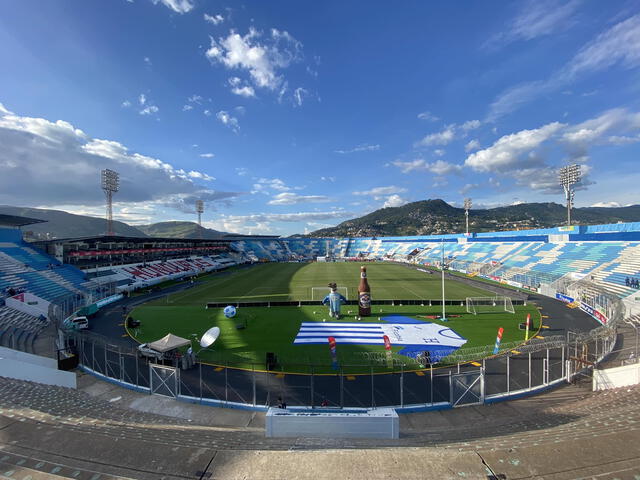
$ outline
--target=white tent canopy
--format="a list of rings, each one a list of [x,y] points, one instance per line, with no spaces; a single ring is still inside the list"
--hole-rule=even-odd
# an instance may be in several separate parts
[[[163,353],[183,346],[190,345],[191,341],[187,339],[169,333],[164,337],[154,342],[148,344],[148,348],[149,347],[158,352]]]

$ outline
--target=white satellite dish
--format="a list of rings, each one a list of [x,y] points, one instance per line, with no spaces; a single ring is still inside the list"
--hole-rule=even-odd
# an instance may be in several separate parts
[[[220,327],[214,326],[205,332],[200,341],[201,348],[207,348],[213,344],[218,338],[220,334]]]

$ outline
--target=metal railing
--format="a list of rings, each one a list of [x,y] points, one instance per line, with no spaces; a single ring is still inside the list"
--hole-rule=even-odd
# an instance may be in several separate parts
[[[586,302],[606,315],[605,324],[586,332],[576,332],[530,339],[525,345],[517,342],[502,344],[499,355],[492,355],[494,345],[459,350],[448,357],[446,368],[420,364],[420,359],[401,362],[396,359],[389,365],[385,353],[355,353],[338,357],[339,367],[335,372],[309,360],[303,361],[299,358],[280,358],[272,371],[253,357],[214,355],[212,363],[197,363],[195,368],[181,369],[181,357],[174,358],[169,365],[156,365],[139,356],[137,349],[127,341],[116,340],[85,332],[66,333],[66,343],[79,354],[80,367],[132,388],[202,403],[241,406],[260,409],[274,404],[278,397],[284,398],[290,406],[296,406],[375,407],[390,406],[411,410],[486,403],[547,388],[552,385],[573,380],[576,376],[587,374],[615,349],[618,326],[624,325],[625,305],[616,295],[586,281],[557,283],[557,291]]]

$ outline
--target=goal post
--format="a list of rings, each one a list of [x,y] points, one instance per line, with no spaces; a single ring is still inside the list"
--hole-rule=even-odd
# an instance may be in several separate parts
[[[503,312],[515,313],[511,298],[504,296],[497,296],[493,297],[466,297],[466,312],[474,315],[482,313]]]
[[[325,286],[323,287],[311,287],[311,301],[322,301],[331,291],[330,287]],[[338,293],[342,294],[346,299],[349,299],[348,292],[348,288],[344,286],[338,286],[337,289]]]

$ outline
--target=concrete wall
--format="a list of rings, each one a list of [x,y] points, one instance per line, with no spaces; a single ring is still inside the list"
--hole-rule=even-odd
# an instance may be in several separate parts
[[[640,363],[600,370],[595,369],[593,373],[593,391],[603,390],[638,384],[640,381]]]
[[[5,301],[6,305],[17,310],[31,315],[37,317],[41,315],[48,317],[50,302],[47,301],[30,293],[25,292],[6,299]]]
[[[390,408],[356,411],[348,409],[340,411],[329,411],[325,409],[287,409],[269,408],[266,417],[266,437],[295,437],[299,436],[308,437],[335,438],[384,438],[395,439],[399,438],[399,418],[394,409]]]
[[[13,350],[4,347],[0,347],[0,377],[4,377],[30,381],[50,385],[54,385],[72,388],[76,388],[76,375],[72,372],[58,370],[56,360]]]

